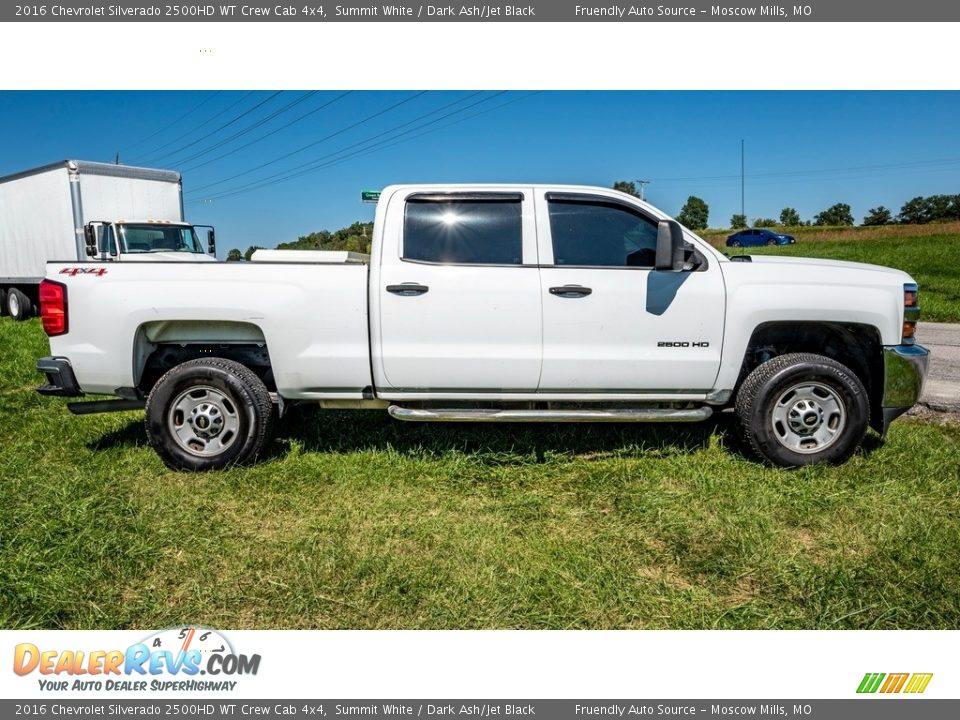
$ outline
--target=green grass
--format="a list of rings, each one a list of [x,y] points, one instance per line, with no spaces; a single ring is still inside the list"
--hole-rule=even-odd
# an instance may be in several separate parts
[[[949,225],[905,226],[890,226],[882,228],[853,228],[831,232],[816,228],[801,228],[807,233],[797,233],[797,244],[789,246],[736,249],[721,247],[727,236],[707,235],[709,240],[729,254],[773,254],[845,260],[895,267],[908,273],[918,282],[920,289],[921,320],[940,322],[960,322],[960,222]]]
[[[397,423],[382,413],[297,411],[283,421],[266,462],[225,472],[187,474],[168,472],[146,444],[138,413],[70,417],[62,401],[38,397],[33,363],[48,350],[37,321],[17,325],[0,319],[0,428],[0,628],[154,628],[189,622],[232,628],[951,628],[960,624],[960,426],[905,419],[895,423],[885,444],[871,436],[862,453],[842,467],[787,472],[762,466],[744,457],[732,439],[729,420],[686,426],[437,426]]]

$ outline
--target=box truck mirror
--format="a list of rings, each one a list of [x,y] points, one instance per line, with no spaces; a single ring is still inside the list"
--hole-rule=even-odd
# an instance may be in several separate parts
[[[91,224],[87,224],[84,228],[85,247],[87,256],[92,257],[96,256],[97,252],[96,233],[95,227]]]
[[[212,228],[207,231],[208,249],[209,254],[214,255],[216,254],[215,237],[215,232],[213,228]]]

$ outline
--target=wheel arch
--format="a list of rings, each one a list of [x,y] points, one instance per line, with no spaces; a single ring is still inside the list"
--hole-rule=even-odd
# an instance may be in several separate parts
[[[773,321],[759,324],[751,334],[742,362],[734,393],[734,398],[745,378],[759,365],[774,357],[791,353],[811,353],[828,357],[846,366],[855,373],[867,390],[870,408],[869,426],[881,433],[883,425],[882,402],[884,380],[883,347],[879,328],[868,324],[815,321]]]
[[[167,320],[144,322],[135,331],[132,352],[133,377],[137,390],[145,396],[164,373],[175,366],[191,360],[207,357],[219,357],[239,363],[256,373],[271,391],[276,389],[265,336],[261,327],[255,323],[235,321]]]

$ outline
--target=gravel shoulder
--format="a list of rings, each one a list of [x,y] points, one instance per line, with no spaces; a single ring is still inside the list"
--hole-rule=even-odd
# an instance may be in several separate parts
[[[960,323],[928,323],[920,322],[917,329],[917,338],[919,343],[931,350],[930,370],[921,399],[921,405],[931,410],[960,415]]]

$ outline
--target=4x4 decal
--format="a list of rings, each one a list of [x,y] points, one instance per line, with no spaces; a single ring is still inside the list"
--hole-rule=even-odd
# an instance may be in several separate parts
[[[102,267],[94,268],[76,268],[70,267],[70,268],[62,268],[59,274],[74,277],[78,275],[93,275],[99,277],[101,277],[107,273],[107,269]]]

